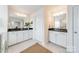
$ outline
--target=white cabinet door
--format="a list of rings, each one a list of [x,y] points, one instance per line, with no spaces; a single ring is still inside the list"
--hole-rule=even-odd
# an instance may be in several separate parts
[[[29,34],[29,39],[32,39],[33,37],[33,31],[31,30],[29,30],[28,36]]]
[[[57,35],[56,40],[56,44],[60,45],[61,46],[66,47],[66,33],[62,32],[58,32]]]
[[[16,36],[16,32],[9,32],[8,35],[8,42],[9,46],[15,44],[16,42],[16,38],[17,40]]]
[[[56,39],[55,36],[55,32],[51,31],[49,31],[49,41],[55,43]]]
[[[66,45],[67,33],[62,32],[61,35],[61,40],[59,41],[61,41],[60,45],[64,47],[66,47]]]
[[[62,44],[62,36],[60,32],[58,32],[57,35],[56,40],[57,38],[56,43],[57,44],[59,45],[62,46],[61,42]],[[63,38],[63,40],[64,40],[64,39]]]
[[[16,42],[19,43],[17,42],[22,42],[23,40],[23,31],[17,31],[16,39],[17,37]]]
[[[23,40],[28,40],[29,39],[28,35],[29,37],[28,32],[29,34],[28,30],[24,31],[23,32]]]
[[[66,47],[66,33],[62,32],[50,31],[49,32],[49,41],[50,41],[56,44],[61,46]]]

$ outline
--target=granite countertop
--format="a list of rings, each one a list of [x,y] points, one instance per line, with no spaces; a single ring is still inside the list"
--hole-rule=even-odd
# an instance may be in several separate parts
[[[8,32],[13,31],[20,31],[29,30],[33,30],[33,28],[11,28],[13,29],[8,29]]]
[[[52,31],[63,32],[67,32],[67,29],[63,29],[55,28],[50,28],[47,30]]]

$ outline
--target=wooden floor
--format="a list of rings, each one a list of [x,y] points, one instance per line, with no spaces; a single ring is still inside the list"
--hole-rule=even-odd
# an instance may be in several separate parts
[[[36,43],[36,44],[28,48],[21,52],[22,53],[50,53],[52,52],[47,49],[41,46],[40,44]]]

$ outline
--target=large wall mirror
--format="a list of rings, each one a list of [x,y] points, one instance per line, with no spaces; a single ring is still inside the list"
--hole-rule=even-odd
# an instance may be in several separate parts
[[[66,29],[66,13],[62,13],[62,14],[55,15],[53,16],[54,18],[54,28],[62,29]]]
[[[23,28],[24,26],[24,18],[18,17],[11,17],[10,15],[9,20],[9,28]]]
[[[29,17],[20,17],[16,16],[18,17],[10,16],[9,19],[8,27],[9,29],[16,28],[29,28],[27,27],[32,28],[33,28],[33,20],[28,18],[31,18]]]

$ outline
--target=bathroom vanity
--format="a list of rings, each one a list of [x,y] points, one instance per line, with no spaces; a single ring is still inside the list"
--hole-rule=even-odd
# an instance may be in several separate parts
[[[17,29],[8,29],[8,43],[9,41],[8,46],[10,46],[21,42],[34,38],[32,37],[33,35],[33,28],[20,28],[22,29],[19,28]]]
[[[51,42],[55,44],[63,47],[66,48],[66,42],[67,34],[67,30],[65,29],[60,29],[50,28],[49,31],[49,42]]]

